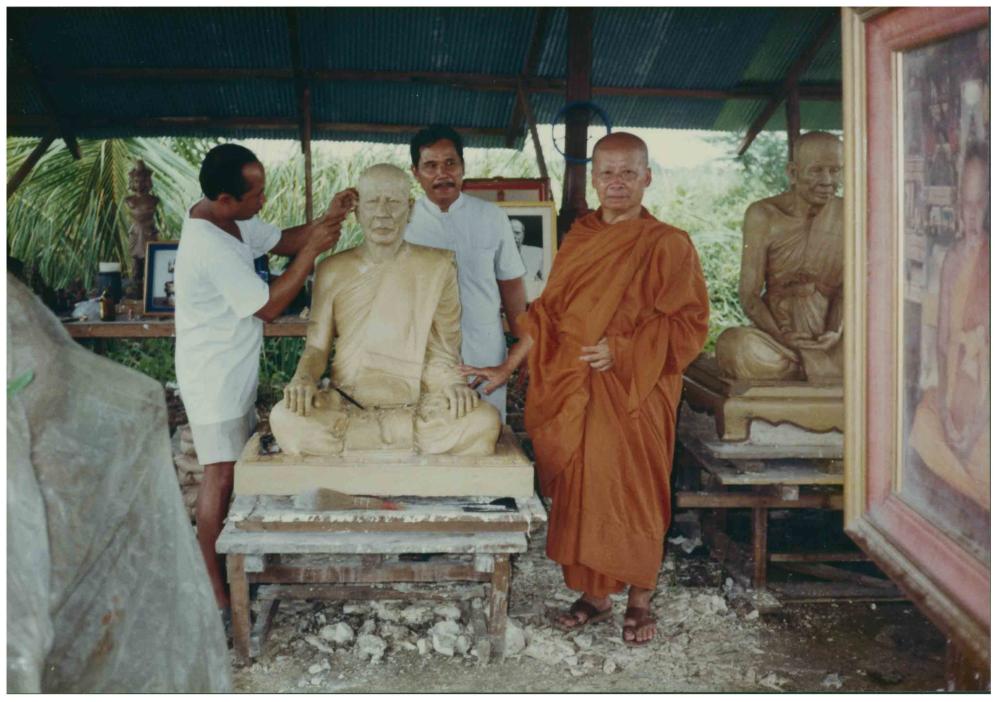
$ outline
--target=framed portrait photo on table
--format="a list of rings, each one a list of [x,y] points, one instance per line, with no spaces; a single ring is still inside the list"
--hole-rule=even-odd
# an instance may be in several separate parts
[[[553,202],[512,202],[506,201],[495,203],[504,210],[510,221],[518,251],[524,263],[526,271],[524,278],[527,299],[529,303],[540,295],[546,283],[553,264],[557,246],[556,229],[556,210]]]
[[[845,530],[949,638],[949,668],[985,670],[988,683],[990,614],[989,307],[990,284],[989,157],[989,8],[911,8],[880,10],[843,9],[844,62],[845,214],[848,230],[845,266],[845,338],[849,338],[845,378]],[[984,679],[972,677],[957,685],[975,689]]]
[[[174,299],[174,268],[179,242],[176,240],[151,242],[147,243],[145,265],[145,282],[143,314],[147,316],[172,316],[175,310]]]

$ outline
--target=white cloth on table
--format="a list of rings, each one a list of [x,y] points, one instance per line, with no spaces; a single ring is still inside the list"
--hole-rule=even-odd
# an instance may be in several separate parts
[[[444,212],[425,196],[415,204],[413,214],[404,236],[411,243],[454,251],[458,268],[459,291],[462,307],[461,327],[462,333],[462,358],[465,363],[474,366],[495,366],[502,362],[507,354],[500,313],[501,299],[497,281],[524,277],[525,268],[517,249],[509,219],[502,209],[491,203],[463,194]],[[489,395],[482,396],[500,411],[502,421],[506,422],[506,386],[502,386]]]
[[[280,241],[281,230],[256,218],[238,222],[242,242],[206,220],[188,217],[184,221],[175,267],[176,302],[175,307],[176,348],[175,361],[178,384],[188,417],[192,424],[209,425],[244,417],[255,403],[264,322],[253,315],[269,300],[269,287],[254,271],[254,259],[272,249]]]

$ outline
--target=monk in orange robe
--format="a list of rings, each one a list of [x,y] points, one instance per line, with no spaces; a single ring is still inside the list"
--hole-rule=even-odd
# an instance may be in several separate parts
[[[610,594],[630,586],[622,638],[631,645],[647,644],[656,631],[650,608],[670,518],[670,475],[683,370],[702,349],[708,330],[708,296],[696,251],[686,233],[656,220],[642,205],[642,196],[651,179],[646,144],[633,134],[615,133],[602,138],[594,147],[592,179],[602,207],[578,220],[564,238],[544,292],[517,321],[522,335],[501,366],[490,368],[461,367],[478,382],[486,382],[485,392],[501,385],[526,358],[530,377],[524,421],[534,447],[542,494],[552,498],[546,554],[562,565],[567,586],[584,594],[559,621],[564,628],[575,629],[611,616]]]

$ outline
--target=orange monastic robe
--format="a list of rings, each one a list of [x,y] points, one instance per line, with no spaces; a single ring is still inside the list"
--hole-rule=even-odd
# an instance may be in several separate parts
[[[670,517],[669,482],[674,445],[676,412],[682,387],[682,371],[703,347],[707,334],[709,313],[707,292],[697,254],[686,233],[662,223],[643,209],[640,218],[612,225],[603,223],[600,210],[582,217],[573,226],[561,246],[544,292],[519,319],[522,332],[535,340],[528,357],[530,376],[525,422],[533,443],[542,493],[552,498],[547,547],[548,556],[563,565],[567,586],[598,596],[620,590],[627,584],[654,588]],[[579,360],[582,346],[592,345],[607,336],[615,366],[604,373]]]

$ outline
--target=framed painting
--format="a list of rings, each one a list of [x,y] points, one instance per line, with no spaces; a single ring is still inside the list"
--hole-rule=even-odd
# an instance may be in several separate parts
[[[988,671],[990,618],[989,313],[989,8],[911,8],[873,11],[844,8],[845,220],[848,224],[845,293],[849,347],[845,377],[845,529],[948,637],[954,650],[974,667]]]
[[[556,210],[553,202],[523,202],[505,201],[496,203],[504,210],[510,221],[519,253],[525,265],[526,272],[524,276],[527,302],[531,302],[540,295],[547,281],[554,259],[557,245],[556,232]]]
[[[174,312],[174,268],[179,240],[148,242],[146,250],[146,262],[143,313],[147,316],[172,316]]]
[[[470,195],[493,202],[505,202],[509,201],[526,202],[550,201],[551,197],[548,179],[540,178],[498,178],[472,178],[463,180],[462,190]]]

